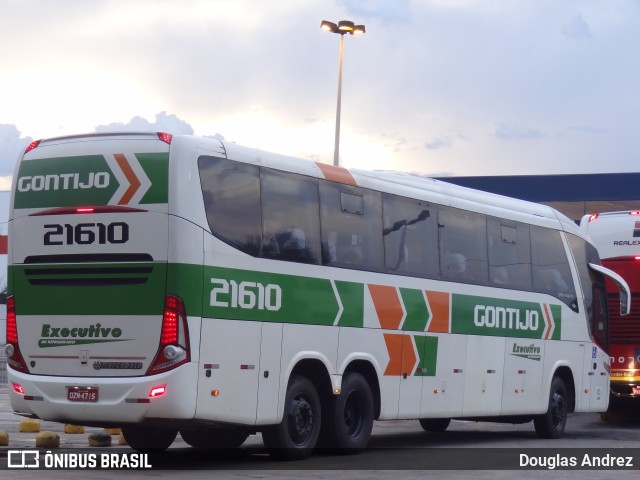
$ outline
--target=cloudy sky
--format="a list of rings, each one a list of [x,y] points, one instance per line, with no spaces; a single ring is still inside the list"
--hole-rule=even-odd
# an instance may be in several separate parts
[[[366,25],[366,36],[345,38],[341,142],[341,165],[354,168],[403,170],[432,175],[491,175],[618,172],[638,171],[640,144],[640,4],[636,0],[107,0],[0,0],[0,189],[7,187],[18,154],[31,139],[94,131],[135,129],[217,136],[231,142],[320,161],[332,162],[338,70],[339,36],[320,31],[320,21],[349,19]]]

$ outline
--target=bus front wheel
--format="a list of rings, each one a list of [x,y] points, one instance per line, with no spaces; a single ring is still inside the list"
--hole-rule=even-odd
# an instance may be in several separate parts
[[[541,438],[548,438],[552,439],[559,438],[563,435],[568,415],[569,400],[566,386],[563,380],[559,377],[554,377],[552,381],[550,390],[548,408],[546,413],[534,418],[534,424],[537,435]]]
[[[321,404],[317,391],[309,379],[300,375],[292,375],[289,382],[286,393],[283,418],[280,424],[266,428],[262,433],[264,445],[274,457],[286,460],[296,460],[306,458],[316,446],[320,432],[321,420]]]

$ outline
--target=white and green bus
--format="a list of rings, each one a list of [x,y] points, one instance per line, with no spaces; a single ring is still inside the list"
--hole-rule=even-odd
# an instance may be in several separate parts
[[[260,431],[266,448],[285,458],[302,458],[318,446],[353,453],[367,446],[374,420],[418,419],[425,430],[443,431],[453,418],[533,423],[542,438],[562,435],[569,412],[601,412],[607,410],[610,359],[596,341],[607,322],[604,273],[628,291],[621,277],[601,267],[597,252],[574,223],[551,208],[463,188],[410,174],[356,171],[250,149],[212,139],[144,132],[55,138],[31,143],[15,169],[10,218],[7,353],[11,403],[17,413],[46,420],[98,426],[120,426],[133,449],[169,448],[178,433],[195,447],[233,447]]]

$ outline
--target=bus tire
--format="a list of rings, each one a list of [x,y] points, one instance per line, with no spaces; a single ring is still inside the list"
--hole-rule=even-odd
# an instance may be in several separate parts
[[[266,428],[262,433],[264,445],[270,452],[273,457],[284,460],[297,460],[305,458],[311,454],[317,443],[321,425],[321,404],[317,391],[309,379],[300,375],[292,375],[288,385],[285,399],[283,419],[280,424]]]
[[[374,404],[371,389],[365,377],[356,372],[347,374],[342,384],[341,392],[332,403],[328,418],[324,421],[323,446],[342,454],[356,454],[363,450],[369,442],[373,426],[374,414]]]
[[[122,426],[122,433],[128,445],[138,451],[143,451],[166,450],[173,442],[178,434],[177,430],[145,426]]]
[[[440,433],[445,432],[449,425],[450,425],[451,419],[447,418],[430,418],[426,419],[420,419],[419,421],[421,426],[425,431],[430,432]]]
[[[242,445],[249,435],[250,431],[248,429],[240,427],[221,427],[217,428],[203,427],[193,429],[181,430],[180,434],[183,440],[189,445],[196,448],[236,448]]]
[[[564,382],[561,378],[556,376],[552,380],[550,389],[548,409],[546,413],[535,417],[534,422],[535,429],[538,437],[543,438],[554,439],[559,438],[563,435],[568,415],[569,400],[566,386]]]

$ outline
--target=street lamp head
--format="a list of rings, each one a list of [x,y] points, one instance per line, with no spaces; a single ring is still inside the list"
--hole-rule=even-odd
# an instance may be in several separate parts
[[[338,33],[338,25],[332,22],[326,20],[322,20],[320,28],[323,30],[333,33]]]
[[[363,35],[365,32],[365,25],[355,25],[354,22],[346,20],[342,20],[337,24],[326,20],[322,20],[320,28],[331,33],[337,33],[341,35],[349,34],[352,35]]]
[[[354,28],[354,22],[346,20],[340,20],[338,24],[338,28],[341,32],[348,33],[352,33]]]

